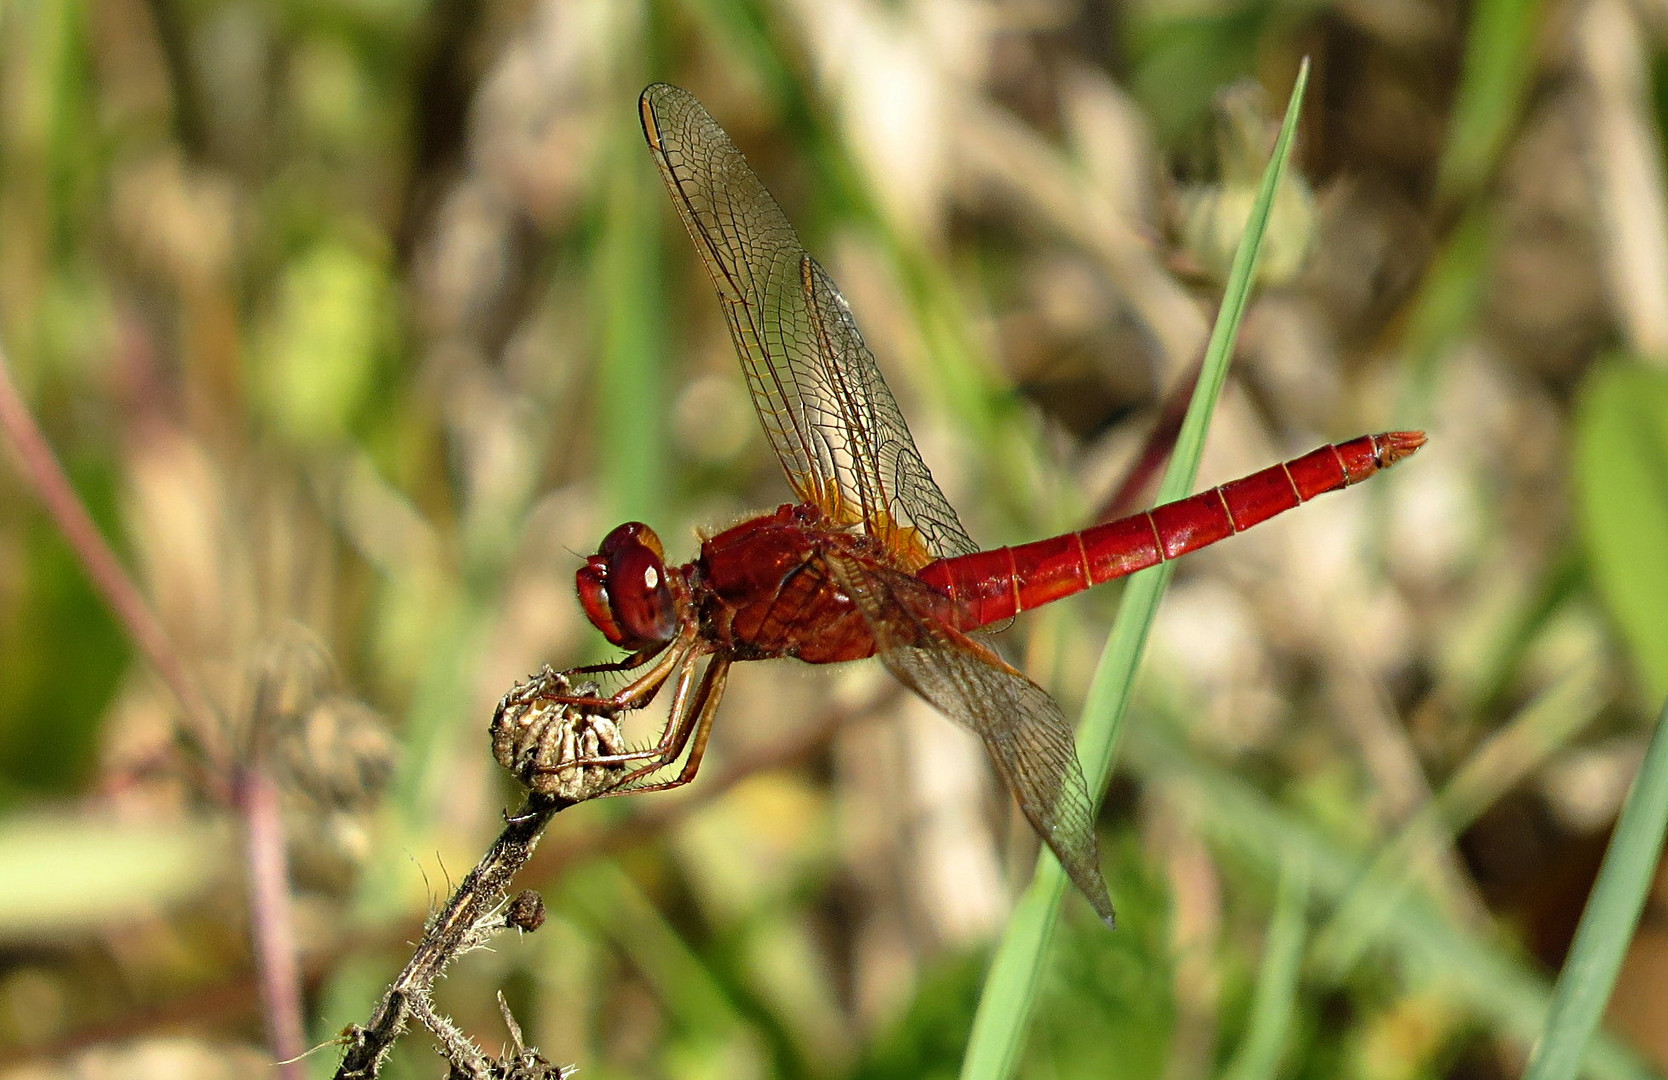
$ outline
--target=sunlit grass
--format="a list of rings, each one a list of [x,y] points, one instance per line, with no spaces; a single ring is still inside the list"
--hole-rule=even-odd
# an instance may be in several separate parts
[[[1668,827],[1668,707],[1666,703],[1657,719],[1647,752],[1629,793],[1555,990],[1545,1024],[1525,1075],[1526,1080],[1573,1080],[1580,1072],[1607,1005],[1661,859],[1665,831]]]

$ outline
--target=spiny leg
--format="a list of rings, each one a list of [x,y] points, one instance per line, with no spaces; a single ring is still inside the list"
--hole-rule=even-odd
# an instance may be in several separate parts
[[[725,656],[715,656],[708,665],[692,706],[690,721],[681,725],[684,732],[675,748],[663,760],[637,768],[617,785],[601,793],[598,797],[655,792],[681,787],[693,780],[699,768],[709,739],[712,722],[727,681],[727,674],[731,661]],[[688,758],[678,776],[671,780],[631,787],[627,786],[634,780],[676,761],[693,734],[693,739]]]
[[[633,670],[643,665],[655,656],[659,649],[653,648],[636,651],[619,660],[582,666],[566,670],[563,674],[570,676],[585,674],[612,673]]]
[[[626,711],[643,708],[654,698],[673,670],[690,659],[696,636],[692,630],[682,634],[661,652],[660,657],[648,670],[615,693],[606,697],[593,695],[541,695],[540,699],[566,706],[572,706],[584,709]],[[604,666],[594,665],[588,668],[577,668],[575,672],[605,670]],[[642,654],[634,654],[620,663],[628,664]]]
[[[642,777],[656,772],[677,760],[682,754],[710,699],[712,676],[718,663],[716,659],[709,664],[693,696],[676,700],[665,731],[652,759],[635,767],[600,796],[625,793],[629,784]]]
[[[538,770],[540,774],[558,774],[583,768],[616,766],[645,761],[651,762],[651,769],[663,767],[669,750],[674,760],[677,753],[672,747],[681,745],[680,740],[686,737],[678,730],[683,717],[690,713],[690,694],[698,653],[684,649],[667,727],[657,745],[650,748],[616,754],[584,756],[556,763]],[[659,681],[663,684],[667,676],[663,675]]]

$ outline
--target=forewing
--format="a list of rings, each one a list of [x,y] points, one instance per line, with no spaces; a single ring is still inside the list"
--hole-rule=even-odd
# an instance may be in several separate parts
[[[807,253],[787,218],[727,135],[688,91],[657,83],[644,90],[639,106],[645,135],[673,200],[716,287],[759,419],[799,499],[820,506],[834,521],[860,525],[900,554],[902,563],[914,568],[936,558],[975,550],[920,458],[898,408],[835,285]]]
[[[813,330],[803,294],[800,264],[806,253],[792,225],[729,138],[691,93],[667,84],[650,85],[639,102],[644,133],[674,203],[717,290],[759,419],[799,499],[833,510],[839,494],[819,443],[818,429],[838,420],[827,407]]]
[[[829,569],[865,615],[875,635],[881,660],[902,682],[956,722],[979,734],[995,767],[1040,838],[1053,851],[1069,878],[1109,926],[1115,921],[1112,905],[1100,868],[1091,802],[1076,754],[1072,731],[1058,706],[1042,688],[1011,667],[988,648],[944,623],[943,598],[913,577],[831,555]]]
[[[868,532],[886,541],[894,550],[915,555],[904,562],[913,570],[933,559],[978,551],[920,455],[898,405],[883,377],[873,353],[861,336],[849,306],[833,280],[813,258],[806,256],[802,264],[804,288],[817,338],[824,379],[839,413],[841,442],[834,460],[838,481],[850,499],[858,504]]]

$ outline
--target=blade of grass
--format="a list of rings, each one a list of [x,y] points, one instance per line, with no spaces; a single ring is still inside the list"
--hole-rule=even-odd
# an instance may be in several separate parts
[[[562,884],[562,909],[600,936],[616,944],[658,995],[667,1013],[686,1038],[710,1044],[749,1044],[757,1037],[733,998],[731,992],[625,872],[612,861],[600,860],[572,873]]]
[[[963,1080],[997,1080],[1012,1075],[1029,1027],[1044,958],[1052,935],[1065,882],[1057,862],[1045,852],[1000,944],[975,1017],[961,1073]],[[1308,73],[1307,59],[1299,70],[1276,146],[1235,258],[1207,351],[1203,370],[1158,497],[1160,503],[1184,497],[1193,487],[1210,414],[1223,386],[1238,327],[1249,298],[1256,258],[1280,179],[1291,153]],[[1098,798],[1109,781],[1121,721],[1158,602],[1171,576],[1172,566],[1166,563],[1132,576],[1087,697],[1078,734],[1079,750],[1092,793]]]
[[[1609,698],[1599,663],[1580,664],[1523,708],[1473,753],[1428,804],[1409,818],[1397,834],[1381,846],[1370,867],[1338,906],[1329,922],[1316,934],[1313,952],[1319,968],[1339,980],[1354,967],[1411,888],[1425,876],[1419,871],[1437,852],[1453,844],[1456,836],[1593,721]]]
[[[1255,989],[1247,1033],[1224,1074],[1225,1080],[1271,1080],[1276,1074],[1290,1037],[1305,941],[1305,914],[1308,892],[1306,864],[1297,859],[1286,859],[1282,864],[1276,907],[1269,928]]]
[[[1529,82],[1535,74],[1536,45],[1548,6],[1538,0],[1483,0],[1474,7],[1468,34],[1462,79],[1439,172],[1439,189],[1447,199],[1464,199],[1479,190],[1498,163],[1520,115]]]
[[[1525,1073],[1525,1080],[1570,1080],[1577,1075],[1608,1001],[1625,954],[1636,927],[1660,859],[1668,817],[1668,706],[1665,702],[1637,777],[1630,791],[1573,942],[1571,952],[1556,985],[1544,1029]]]
[[[661,281],[661,246],[666,215],[654,169],[632,117],[623,116],[606,158],[610,176],[600,187],[600,225],[592,286],[601,315],[597,329],[600,335],[598,448],[611,515],[616,519],[654,521],[664,515],[667,466],[664,431],[664,328],[665,293]],[[627,92],[619,100],[632,101]]]
[[[1209,838],[1225,865],[1241,867],[1271,885],[1288,860],[1297,859],[1307,868],[1312,903],[1334,909],[1360,879],[1373,853],[1344,845],[1322,827],[1279,804],[1243,778],[1198,756],[1178,731],[1187,718],[1171,714],[1159,702],[1129,734],[1126,756],[1135,775],[1186,816],[1192,827]],[[1432,902],[1425,890],[1410,889],[1390,920],[1374,930],[1373,948],[1411,993],[1431,993],[1497,1037],[1525,1047],[1542,1033],[1553,989],[1513,945],[1486,928],[1473,929]],[[1656,1075],[1616,1039],[1601,1031],[1584,1054],[1586,1075],[1594,1080],[1647,1080]],[[1308,975],[1326,984],[1328,972],[1311,968]]]

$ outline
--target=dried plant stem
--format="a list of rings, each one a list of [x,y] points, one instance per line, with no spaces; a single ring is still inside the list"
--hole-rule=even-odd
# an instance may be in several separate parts
[[[445,1056],[450,1066],[449,1077],[467,1077],[471,1080],[495,1080],[491,1075],[492,1063],[486,1054],[449,1018],[433,1009],[429,995],[415,993],[406,1000],[410,1015],[436,1036],[445,1048]]]
[[[352,1027],[347,1036],[347,1049],[335,1074],[336,1080],[369,1080],[375,1076],[393,1043],[414,1017],[450,1047],[451,1026],[447,1023],[436,1026],[428,1002],[431,989],[452,959],[481,945],[505,924],[496,914],[516,873],[527,863],[552,816],[573,803],[532,792],[522,807],[507,818],[506,826],[489,851],[467,875],[442,910],[430,920],[409,962],[389,987],[367,1025]],[[452,1058],[452,1066],[466,1076],[471,1063]]]
[[[274,789],[258,769],[251,769],[234,789],[228,764],[210,752],[205,738],[223,728],[217,713],[193,681],[166,631],[94,523],[13,382],[4,349],[0,346],[0,427],[9,435],[26,481],[34,490],[109,608],[176,698],[186,718],[177,730],[199,755],[203,782],[220,801],[237,806],[245,818],[254,953],[272,1051],[285,1077],[302,1076],[297,1059],[304,1051],[299,973],[296,960],[284,840]]]

